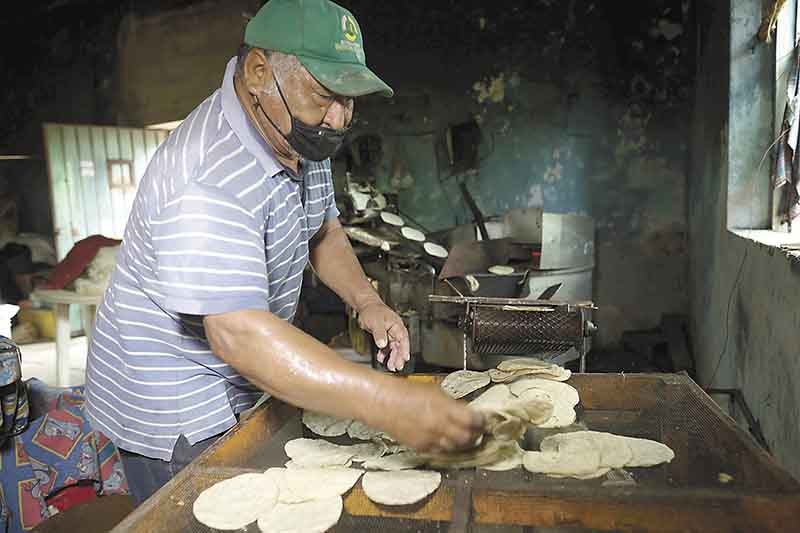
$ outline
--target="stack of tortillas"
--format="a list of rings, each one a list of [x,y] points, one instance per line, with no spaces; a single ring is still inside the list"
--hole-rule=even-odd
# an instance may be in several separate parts
[[[578,431],[555,435],[545,438],[541,443],[539,452],[531,451],[523,453],[523,464],[528,471],[545,474],[555,477],[571,477],[581,479],[590,479],[604,475],[614,468],[655,466],[659,464],[671,462],[675,453],[667,446],[657,441],[616,435],[609,433],[590,431]]]
[[[493,382],[497,382],[501,383],[513,381],[523,376],[529,375],[557,381],[565,381],[569,379],[571,375],[571,371],[560,366],[554,363],[550,363],[536,359],[530,358],[519,358],[502,361],[498,364],[496,369],[492,369],[488,371],[489,376]]]
[[[501,384],[491,388],[468,405],[483,414],[486,422],[485,432],[479,445],[474,448],[460,452],[430,454],[425,456],[428,464],[439,467],[458,468],[484,467],[494,470],[504,470],[514,468],[521,464],[521,450],[519,443],[529,425],[537,426],[549,420],[553,413],[553,401],[543,394],[540,398],[529,394],[526,398],[515,397],[507,385]]]
[[[445,456],[428,457],[429,464],[454,468],[477,466],[488,470],[505,470],[522,466],[525,457],[525,467],[530,471],[558,477],[592,478],[602,476],[613,468],[651,466],[669,461],[675,455],[668,447],[658,442],[619,436],[608,433],[582,431],[577,433],[555,435],[544,439],[539,452],[526,452],[519,444],[526,427],[533,426],[544,429],[566,428],[574,424],[577,417],[576,408],[580,400],[578,390],[564,382],[571,376],[570,371],[552,363],[530,358],[519,358],[502,361],[495,369],[484,372],[459,370],[448,375],[441,384],[443,390],[452,397],[461,398],[476,392],[493,381],[497,383],[469,402],[469,406],[485,414],[487,421],[487,433],[479,446],[475,449]],[[635,447],[638,451],[628,452]]]
[[[450,374],[444,378],[440,385],[444,392],[453,398],[458,399],[468,395],[488,385],[492,381],[486,372],[480,372],[468,370],[460,370]]]
[[[256,521],[260,530],[266,532],[301,533],[324,533],[338,522],[343,508],[342,495],[349,491],[362,475],[362,470],[342,467],[305,470],[291,470],[283,468],[272,468],[263,473],[247,473],[220,482],[202,492],[194,502],[193,511],[198,521],[212,528],[223,530],[238,530]]]
[[[293,439],[285,444],[284,450],[290,458],[286,469],[270,469],[274,472],[285,472],[306,471],[310,472],[301,478],[303,483],[313,483],[314,479],[324,480],[319,474],[327,469],[351,470],[340,467],[359,461],[366,470],[379,470],[383,472],[367,472],[362,481],[362,488],[367,497],[377,503],[388,505],[408,505],[422,500],[434,492],[441,482],[441,476],[438,472],[422,470],[411,470],[423,465],[426,461],[414,452],[402,449],[398,453],[382,456],[388,450],[386,445],[381,439],[375,442],[351,445],[338,445],[320,439]],[[332,478],[327,482],[335,487],[344,487],[349,478],[341,473],[339,478]],[[368,428],[358,434],[368,434]],[[289,491],[293,494],[297,492],[295,488]],[[352,487],[351,483],[342,493]],[[301,482],[296,480],[294,488]],[[287,480],[292,479],[286,474]]]
[[[344,419],[307,410],[304,410],[302,417],[303,424],[316,434],[327,437],[334,437],[343,435],[348,432],[349,427],[354,423],[352,420]]]

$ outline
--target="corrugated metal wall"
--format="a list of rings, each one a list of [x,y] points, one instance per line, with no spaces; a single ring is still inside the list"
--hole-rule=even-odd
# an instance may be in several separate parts
[[[158,146],[168,135],[168,131],[62,124],[44,124],[45,148],[49,172],[52,210],[57,256],[60,261],[76,242],[90,235],[98,234],[121,239],[138,184]]]

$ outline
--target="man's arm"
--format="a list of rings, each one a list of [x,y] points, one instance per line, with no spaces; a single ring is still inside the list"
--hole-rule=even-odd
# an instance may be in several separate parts
[[[318,276],[329,287],[347,304],[358,313],[360,326],[373,334],[377,345],[381,350],[378,355],[381,362],[388,353],[387,367],[391,370],[402,369],[405,362],[409,360],[409,335],[401,319],[397,314],[384,304],[369,282],[338,219],[332,218],[325,222],[311,243],[310,260]]]
[[[448,397],[436,386],[397,378],[345,360],[332,350],[280,318],[261,310],[248,310],[208,316],[204,318],[206,334],[213,352],[261,389],[294,405],[340,417],[356,419],[391,435],[402,443],[420,451],[447,451],[473,445],[482,430],[483,418],[463,404]]]

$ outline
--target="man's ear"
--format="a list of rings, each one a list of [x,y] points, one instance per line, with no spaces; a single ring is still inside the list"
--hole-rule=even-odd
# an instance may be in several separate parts
[[[260,90],[264,88],[272,75],[272,67],[268,59],[265,51],[257,48],[252,48],[246,57],[243,71],[245,84],[248,91],[253,95],[257,95]]]

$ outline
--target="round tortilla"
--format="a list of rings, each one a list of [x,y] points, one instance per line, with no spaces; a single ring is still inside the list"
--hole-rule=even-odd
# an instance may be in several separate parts
[[[600,454],[591,441],[584,439],[571,439],[557,442],[557,449],[553,451],[533,452],[525,452],[523,456],[523,465],[525,469],[531,472],[563,477],[575,477],[581,479],[588,479],[601,476],[608,472],[608,468],[600,466]]]
[[[570,394],[558,389],[546,391],[537,387],[534,387],[523,392],[519,397],[520,399],[531,400],[541,399],[542,394],[545,394],[551,398],[550,401],[553,407],[551,414],[547,419],[536,423],[538,427],[546,429],[551,428],[558,428],[570,426],[575,422],[577,416],[572,399]]]
[[[510,275],[515,272],[514,268],[506,265],[495,265],[488,268],[489,272],[496,275]]]
[[[205,490],[198,496],[193,505],[193,512],[196,519],[203,524],[214,529],[225,530],[235,530],[243,528],[255,520],[264,512],[274,508],[278,499],[279,489],[273,478],[260,473],[246,473],[219,482]]]
[[[473,409],[486,408],[501,408],[509,402],[513,400],[514,396],[507,385],[503,384],[492,386],[482,394],[467,404]]]
[[[600,465],[606,467],[613,468],[654,466],[662,463],[669,462],[674,458],[674,452],[664,444],[653,440],[623,436],[605,432],[591,431],[579,431],[549,436],[542,440],[540,447],[542,452],[556,452],[566,443],[570,441],[584,441],[589,443],[600,452]]]
[[[278,503],[299,503],[312,500],[324,499],[343,495],[351,489],[364,472],[360,469],[348,468],[318,468],[300,469],[270,468],[264,474],[274,479],[279,488]]]
[[[384,443],[372,442],[368,443],[364,443],[356,444],[346,447],[353,452],[352,462],[363,462],[380,458],[386,453],[387,447]]]
[[[580,398],[577,389],[565,383],[536,377],[532,377],[517,381],[508,385],[510,392],[517,396],[522,396],[528,389],[537,389],[546,391],[556,402],[563,398],[566,403],[571,407],[578,405]]]
[[[425,459],[421,458],[414,451],[407,451],[385,456],[364,462],[362,466],[366,469],[373,470],[398,471],[412,469],[425,463]]]
[[[413,228],[406,227],[401,228],[401,233],[405,238],[413,241],[422,242],[426,240],[425,234],[420,231]]]
[[[460,370],[450,374],[444,378],[440,385],[444,392],[455,399],[461,398],[488,385],[491,381],[489,377],[485,372],[481,372],[466,370]]]
[[[384,211],[381,211],[380,216],[383,222],[397,227],[401,227],[405,225],[403,218],[393,213],[388,212]]]
[[[371,428],[359,421],[354,421],[347,429],[347,434],[353,439],[363,440],[367,441],[372,440],[381,436],[382,432],[383,431]]]
[[[528,375],[555,381],[566,381],[571,375],[571,371],[554,365],[550,368],[541,367],[539,368],[521,368],[516,370],[508,371],[497,368],[488,370],[488,373],[492,381],[500,383],[517,381],[517,379]]]
[[[377,503],[387,505],[408,505],[416,503],[427,497],[437,489],[442,481],[440,472],[430,471],[409,470],[394,472],[367,472],[362,479],[362,488],[369,499]]]
[[[627,466],[634,467],[641,467],[654,466],[659,464],[671,462],[675,455],[674,451],[668,446],[660,442],[647,439],[638,438],[623,436],[615,436],[629,446],[633,458],[627,464]]]
[[[261,531],[267,533],[323,533],[337,524],[343,509],[343,504],[341,496],[332,497],[291,504],[279,503],[259,516],[257,524]]]
[[[425,242],[423,246],[424,250],[430,255],[439,258],[447,258],[449,254],[447,250],[443,247],[437,244],[429,242]]]
[[[535,358],[515,358],[501,361],[497,365],[497,369],[500,370],[509,372],[524,369],[550,369],[557,366],[553,363],[549,363]]]
[[[508,471],[520,467],[522,464],[524,451],[517,442],[512,442],[500,452],[500,457],[494,462],[490,464],[481,466],[479,468],[492,471]]]
[[[629,446],[621,439],[613,434],[593,431],[575,431],[577,432],[564,433],[550,436],[542,440],[540,447],[541,452],[557,452],[562,444],[570,440],[584,440],[597,449],[600,455],[600,466],[611,468],[623,468],[629,463],[633,456]]]
[[[320,439],[297,438],[289,441],[285,444],[284,448],[286,455],[294,462],[293,466],[306,468],[313,467],[348,466],[359,449],[352,450],[350,446],[342,446]]]
[[[327,437],[335,437],[344,435],[349,427],[353,422],[352,420],[344,419],[307,410],[303,412],[302,419],[303,424],[311,430],[315,434]]]

